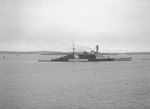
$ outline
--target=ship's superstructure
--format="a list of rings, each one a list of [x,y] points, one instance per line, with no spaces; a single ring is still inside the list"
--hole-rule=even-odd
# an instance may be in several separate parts
[[[78,53],[78,58],[75,58],[75,51],[74,42],[73,44],[73,52],[72,53],[65,56],[63,56],[59,58],[52,59],[52,61],[65,61],[76,62],[80,62],[95,61],[113,61],[114,59],[115,58],[110,58],[106,57],[108,58],[104,57],[102,54],[100,54],[98,50],[99,50],[99,46],[97,44],[96,47],[96,51],[93,51],[93,50],[89,53],[85,51],[83,53],[79,54]]]
[[[100,46],[96,45],[96,51],[93,50],[89,53],[85,51],[81,54],[78,55],[80,59],[88,59],[88,61],[112,61],[115,59],[113,58],[103,56],[100,52],[99,54],[99,47]]]

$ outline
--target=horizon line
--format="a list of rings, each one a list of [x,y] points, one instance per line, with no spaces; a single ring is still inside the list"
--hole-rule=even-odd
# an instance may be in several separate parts
[[[44,50],[28,50],[22,51],[14,50],[10,51],[12,50],[8,50],[4,51],[6,50],[1,50],[0,53],[5,52],[10,52],[8,53],[12,52],[17,53],[21,52],[22,53],[35,52],[53,52],[53,53],[57,52],[55,53],[59,52],[64,53],[69,53],[73,51],[71,51],[67,52],[69,51],[58,51]],[[100,52],[103,53],[150,53],[150,51],[127,51],[121,52],[123,51],[117,52],[112,52],[108,51],[110,52]],[[82,51],[75,51],[78,52],[84,52]],[[86,51],[86,50],[85,49],[85,51]]]

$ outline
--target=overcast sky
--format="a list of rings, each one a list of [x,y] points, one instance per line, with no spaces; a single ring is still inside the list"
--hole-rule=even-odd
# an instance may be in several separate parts
[[[76,50],[90,49],[94,48],[96,44],[99,44],[101,51],[117,52],[140,51],[150,51],[150,0],[0,0],[0,50],[17,50],[21,51],[40,50],[71,51],[72,43],[73,39],[75,43]]]

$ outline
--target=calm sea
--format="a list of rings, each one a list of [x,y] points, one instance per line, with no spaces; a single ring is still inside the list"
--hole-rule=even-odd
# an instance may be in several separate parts
[[[48,56],[40,55],[32,54],[34,55],[24,54],[19,55],[13,54],[1,54],[0,57],[0,109],[150,109],[150,60],[140,60],[143,58],[150,59],[150,55],[127,55],[133,57],[133,61],[125,62],[74,62],[76,63],[68,62],[46,62],[48,63],[37,62],[38,58],[48,59],[56,56]]]

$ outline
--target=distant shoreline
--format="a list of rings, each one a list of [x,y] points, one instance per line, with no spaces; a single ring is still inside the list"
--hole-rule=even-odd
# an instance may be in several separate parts
[[[33,54],[48,55],[65,55],[70,53],[71,52],[66,52],[52,51],[0,51],[0,54]],[[120,54],[135,55],[150,55],[150,52],[133,52],[119,53],[106,53],[102,52],[103,55],[115,55]],[[83,52],[76,52],[76,55],[81,53]]]

